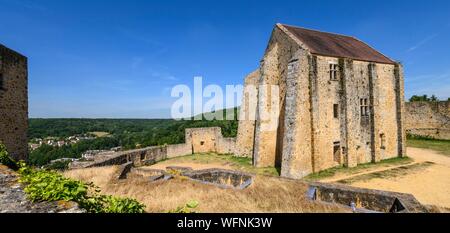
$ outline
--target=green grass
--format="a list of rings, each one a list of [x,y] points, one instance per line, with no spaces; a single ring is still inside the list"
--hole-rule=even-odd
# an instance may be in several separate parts
[[[309,181],[317,181],[325,178],[329,178],[334,176],[338,174],[343,174],[350,175],[359,173],[369,169],[382,167],[402,165],[411,163],[412,159],[408,157],[404,157],[400,158],[396,157],[391,159],[383,160],[377,163],[371,163],[361,164],[356,167],[349,168],[342,166],[337,167],[324,170],[317,173],[312,174],[304,178],[304,180]]]
[[[423,162],[425,163],[420,163],[408,165],[403,166],[383,171],[365,174],[347,179],[341,180],[337,182],[344,184],[349,184],[354,183],[360,181],[369,180],[377,178],[383,179],[403,176],[426,168],[434,164],[435,163],[429,162]]]
[[[253,167],[251,158],[241,157],[236,157],[232,155],[220,155],[213,153],[207,153],[203,154],[199,154],[189,155],[172,159],[167,160],[165,161],[180,162],[189,162],[203,164],[213,164],[211,163],[227,165],[235,169],[246,172],[256,174],[262,175],[279,176],[279,171],[275,168],[271,167],[263,168],[259,168]]]
[[[423,139],[414,138],[410,138],[408,139],[407,140],[407,147],[411,147],[434,150],[445,155],[450,156],[450,140],[446,140],[428,139],[423,138]]]

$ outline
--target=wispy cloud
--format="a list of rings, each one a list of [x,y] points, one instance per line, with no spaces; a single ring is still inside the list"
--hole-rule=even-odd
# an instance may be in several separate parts
[[[439,74],[429,74],[414,76],[406,79],[406,83],[405,84],[406,88],[407,96],[428,94],[429,95],[435,94],[438,98],[442,99],[446,99],[450,97],[450,71]]]
[[[6,0],[6,2],[11,3],[12,3],[19,6],[30,10],[43,11],[47,11],[48,9],[48,8],[35,2],[36,1],[20,0],[16,0],[12,1],[10,0]]]
[[[417,49],[426,44],[435,38],[439,36],[439,33],[434,33],[436,34],[433,34],[425,38],[413,46],[408,49],[407,52],[411,52]]]

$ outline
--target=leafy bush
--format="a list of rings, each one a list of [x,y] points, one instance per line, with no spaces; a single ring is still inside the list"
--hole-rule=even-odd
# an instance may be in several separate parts
[[[192,200],[183,206],[180,206],[173,210],[169,211],[169,213],[195,213],[195,207],[196,209],[199,205],[198,201]]]
[[[27,185],[24,190],[32,201],[57,201],[61,200],[68,201],[75,201],[82,200],[87,194],[88,189],[85,184],[79,181],[72,180],[64,177],[56,172],[43,170],[36,170],[29,167],[25,166],[20,169],[21,178],[19,180]]]
[[[13,170],[18,170],[18,166],[16,162],[11,158],[9,156],[5,146],[0,142],[0,164],[2,164],[8,167]]]
[[[44,164],[44,169],[49,170],[55,170],[62,171],[67,170],[71,161],[60,161],[52,163],[45,165]]]
[[[85,209],[90,213],[144,213],[145,206],[133,199],[125,198],[121,198],[99,194],[100,190],[92,184],[86,184],[80,181],[76,181],[65,177],[58,173],[53,171],[41,170],[37,170],[27,166],[21,162],[19,172],[21,175],[20,181],[26,184],[25,191],[30,199],[35,202],[42,201],[57,201],[61,200],[68,201],[73,201],[78,203],[80,207]]]

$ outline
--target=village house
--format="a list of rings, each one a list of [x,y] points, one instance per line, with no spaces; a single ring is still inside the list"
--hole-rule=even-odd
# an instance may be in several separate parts
[[[276,24],[259,68],[245,79],[245,86],[254,85],[260,89],[254,104],[247,92],[244,95],[240,113],[248,116],[250,112],[256,111],[256,119],[242,119],[239,124],[236,148],[236,154],[243,156],[253,156],[254,165],[258,167],[268,167],[273,166],[281,168],[281,175],[285,177],[300,178],[312,173],[341,165],[353,167],[363,163],[375,162],[391,158],[404,156],[406,152],[404,126],[404,82],[402,65],[377,51],[365,43],[353,37],[307,29],[281,24]],[[280,89],[275,101],[279,103],[279,110],[275,118],[261,119],[261,114],[273,111],[270,91],[261,91],[262,85],[276,85]],[[266,127],[274,124],[274,128]]]

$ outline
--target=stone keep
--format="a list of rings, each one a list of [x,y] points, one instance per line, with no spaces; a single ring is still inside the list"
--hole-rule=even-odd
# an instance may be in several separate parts
[[[245,86],[258,84],[257,107],[256,119],[240,120],[235,153],[241,156],[253,156],[254,165],[258,167],[280,166],[282,177],[300,178],[312,173],[340,165],[351,167],[364,163],[373,162],[405,155],[404,100],[403,70],[401,65],[380,53],[361,41],[353,37],[317,31],[277,23],[273,31],[259,69],[246,77]],[[275,118],[261,119],[259,114],[272,111],[273,100],[267,100],[271,95],[261,95],[263,85],[273,85],[279,88],[278,100],[279,108]],[[241,115],[250,110],[248,97],[244,94]],[[267,124],[275,124],[275,128],[267,129]]]
[[[26,160],[28,157],[27,135],[28,121],[28,94],[27,81],[28,77],[27,68],[27,58],[24,56],[0,44],[0,140],[6,147],[11,157],[17,160]]]

